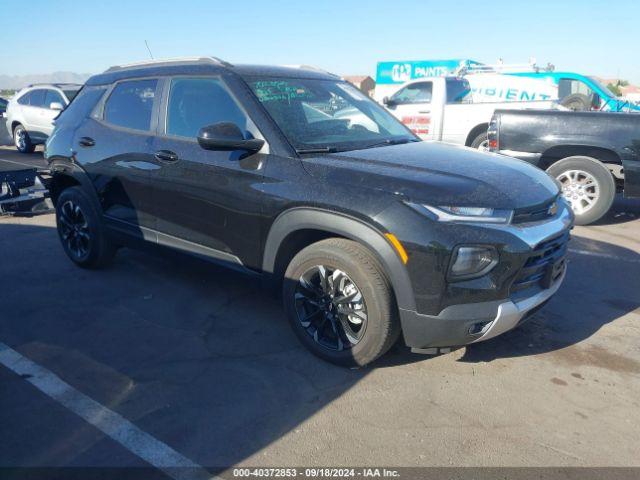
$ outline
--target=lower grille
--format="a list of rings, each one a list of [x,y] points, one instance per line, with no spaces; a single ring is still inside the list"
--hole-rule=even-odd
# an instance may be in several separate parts
[[[550,240],[540,243],[528,259],[516,278],[511,288],[512,293],[536,286],[544,288],[549,288],[557,282],[562,276],[566,267],[566,260],[567,248],[569,237],[569,231]]]

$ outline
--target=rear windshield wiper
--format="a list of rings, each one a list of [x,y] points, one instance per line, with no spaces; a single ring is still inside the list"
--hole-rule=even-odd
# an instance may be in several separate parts
[[[334,147],[318,147],[314,148],[296,149],[296,153],[301,154],[325,153],[332,153],[337,151],[338,150]]]

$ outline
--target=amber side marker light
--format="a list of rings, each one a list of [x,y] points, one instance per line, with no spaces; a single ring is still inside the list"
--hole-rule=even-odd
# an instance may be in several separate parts
[[[391,233],[386,233],[385,235],[390,242],[393,246],[402,260],[403,264],[406,264],[408,260],[408,256],[407,253],[402,245],[395,235]]]

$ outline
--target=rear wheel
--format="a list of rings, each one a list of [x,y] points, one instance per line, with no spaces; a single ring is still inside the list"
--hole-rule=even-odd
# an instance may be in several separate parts
[[[561,105],[574,111],[587,111],[591,109],[591,102],[589,97],[583,94],[570,94],[561,100]]]
[[[20,153],[33,153],[35,150],[35,146],[32,142],[28,133],[24,127],[20,124],[15,127],[13,134],[14,144]]]
[[[56,217],[57,229],[64,251],[71,260],[79,266],[85,268],[99,268],[108,264],[114,256],[116,249],[106,236],[100,217],[90,198],[86,195],[80,187],[72,187],[63,191],[56,202]]]
[[[547,172],[558,180],[561,184],[563,197],[568,201],[576,217],[575,224],[580,225],[587,225],[597,221],[607,213],[614,201],[616,189],[614,180],[612,175],[605,165],[597,160],[590,157],[576,156],[563,159],[548,167]]]
[[[379,263],[364,246],[349,240],[336,238],[321,241],[304,249],[296,255],[287,268],[283,288],[283,301],[290,322],[296,334],[303,344],[316,355],[330,362],[345,366],[361,366],[369,363],[385,353],[398,338],[400,331],[397,310],[391,289]]]

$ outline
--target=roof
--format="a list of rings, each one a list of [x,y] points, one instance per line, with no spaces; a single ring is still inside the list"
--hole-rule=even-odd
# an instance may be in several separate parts
[[[237,74],[243,77],[253,76],[322,79],[337,79],[337,76],[311,66],[297,66],[293,67],[281,66],[247,65],[234,65],[214,57],[201,57],[199,58],[181,58],[165,60],[157,60],[112,67],[103,73],[91,77],[86,84],[91,86],[109,84],[122,79],[169,75],[213,75],[228,72]]]

